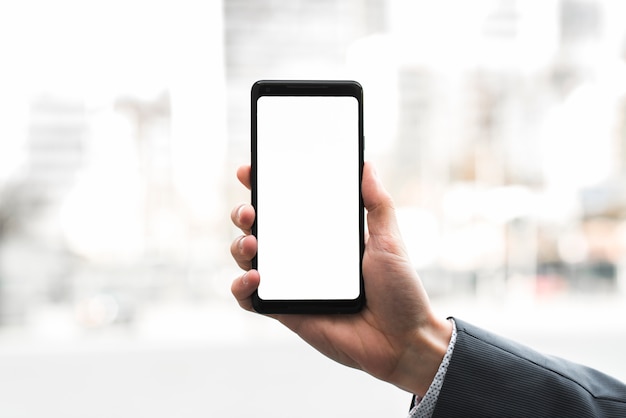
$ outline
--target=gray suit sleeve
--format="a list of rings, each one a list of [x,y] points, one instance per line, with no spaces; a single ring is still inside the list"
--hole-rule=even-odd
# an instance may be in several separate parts
[[[595,370],[557,358],[543,355],[526,347],[473,326],[455,318],[457,329],[457,341],[438,400],[433,417],[626,417],[626,384]]]

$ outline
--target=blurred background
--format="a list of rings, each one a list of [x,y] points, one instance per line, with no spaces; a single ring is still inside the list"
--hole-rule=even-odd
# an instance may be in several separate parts
[[[0,408],[3,416],[20,417],[246,417],[380,417],[405,416],[411,395],[326,360],[273,321],[241,311],[230,297],[230,281],[240,273],[229,256],[229,244],[239,233],[230,224],[230,208],[250,198],[234,177],[236,167],[249,161],[249,87],[258,79],[356,79],[365,91],[366,158],[374,161],[396,201],[403,234],[416,267],[441,315],[455,315],[550,353],[588,364],[626,381],[626,368],[621,355],[626,345],[626,5],[618,0],[457,0],[334,0],[277,2],[270,0],[0,1]]]

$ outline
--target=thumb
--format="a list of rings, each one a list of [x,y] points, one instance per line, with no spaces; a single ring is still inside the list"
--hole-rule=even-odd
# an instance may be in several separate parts
[[[368,228],[370,236],[376,235],[380,235],[384,236],[389,235],[399,237],[399,233],[393,200],[390,195],[384,187],[372,163],[366,162],[363,167],[362,190],[362,194],[364,205],[367,211]]]

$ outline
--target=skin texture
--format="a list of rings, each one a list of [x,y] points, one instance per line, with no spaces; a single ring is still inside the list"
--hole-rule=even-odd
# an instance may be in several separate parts
[[[397,224],[392,198],[383,186],[372,163],[365,163],[362,182],[362,193],[367,215],[368,234],[363,262],[363,273],[367,303],[363,310],[357,314],[345,315],[271,315],[323,354],[336,361],[347,366],[360,369],[375,377],[393,384],[411,393],[423,396],[434,377],[447,348],[452,332],[452,324],[434,314],[425,290],[407,254]],[[251,261],[257,250],[257,239],[249,233],[255,217],[254,208],[248,204],[242,204],[232,209],[231,220],[244,233],[231,243],[231,253],[235,261],[246,272],[232,282],[231,291],[242,309],[253,311],[250,297],[259,284],[261,278],[258,272],[251,269]],[[250,188],[250,166],[242,166],[237,171],[237,177],[245,187]],[[307,239],[301,236],[295,239]]]

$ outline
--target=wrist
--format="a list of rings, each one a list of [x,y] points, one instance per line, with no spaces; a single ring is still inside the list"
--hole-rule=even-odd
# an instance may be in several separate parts
[[[398,364],[394,381],[395,385],[411,393],[423,397],[431,384],[445,355],[451,339],[453,328],[452,323],[447,320],[433,317],[418,329],[410,340]]]

